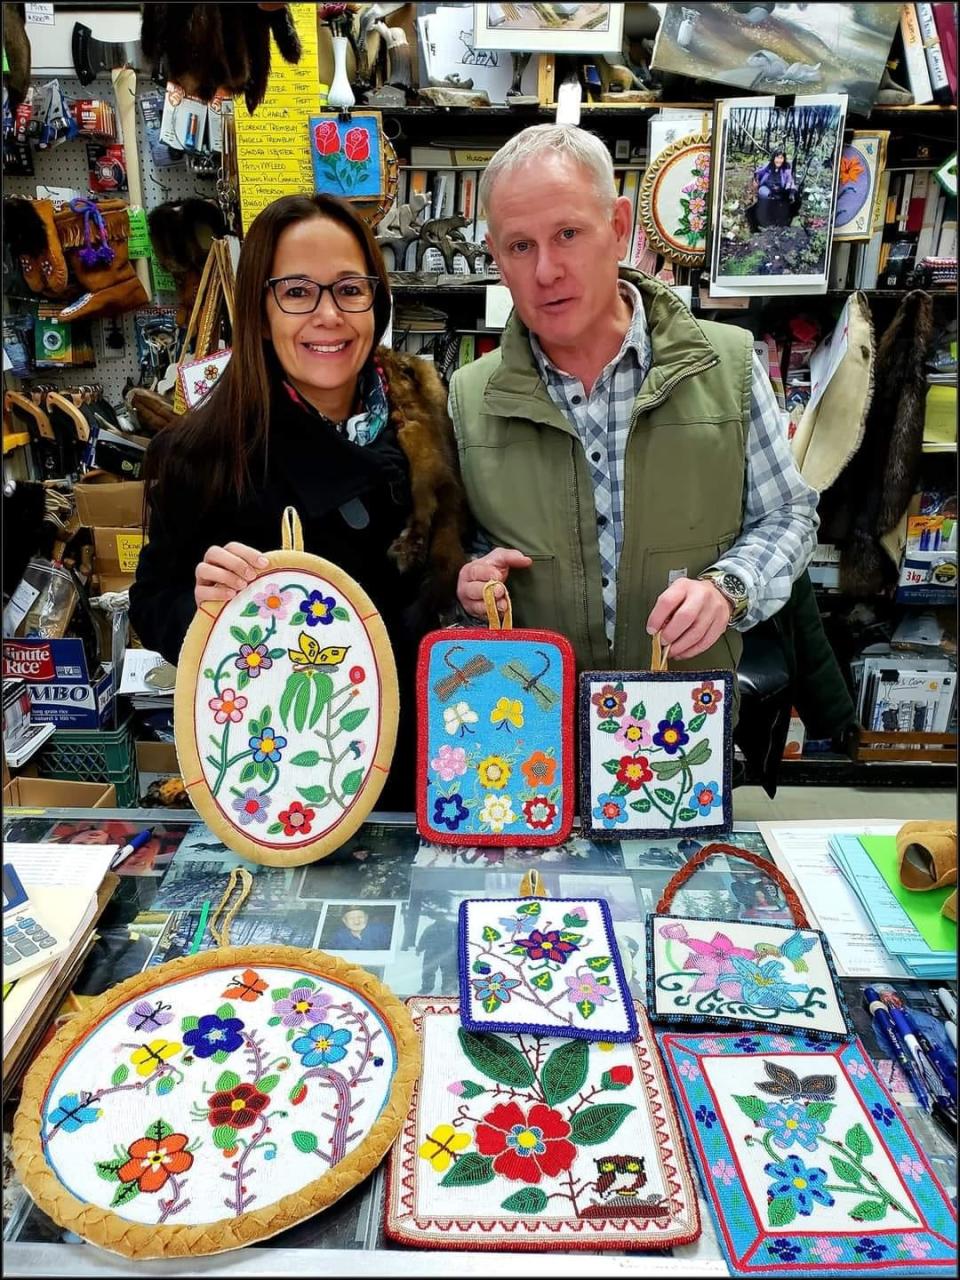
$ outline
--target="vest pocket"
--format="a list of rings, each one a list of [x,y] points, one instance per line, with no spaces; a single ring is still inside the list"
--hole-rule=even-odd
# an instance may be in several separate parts
[[[559,595],[559,570],[556,557],[552,555],[533,554],[529,556],[533,562],[529,568],[511,570],[506,584],[513,603],[517,626],[528,627],[554,628],[557,615]]]

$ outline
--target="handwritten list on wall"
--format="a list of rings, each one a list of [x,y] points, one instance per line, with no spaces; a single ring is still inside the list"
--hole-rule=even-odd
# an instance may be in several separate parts
[[[295,3],[290,6],[302,47],[301,58],[296,65],[287,64],[273,43],[271,50],[271,70],[266,98],[251,116],[239,94],[235,100],[235,112],[241,216],[244,231],[248,230],[254,218],[266,205],[282,195],[314,191],[308,131],[309,117],[320,109],[318,54],[317,8],[314,3]]]

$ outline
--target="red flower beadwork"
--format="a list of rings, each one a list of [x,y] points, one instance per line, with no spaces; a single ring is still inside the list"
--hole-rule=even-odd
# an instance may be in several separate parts
[[[576,1148],[568,1139],[571,1127],[559,1112],[538,1102],[530,1107],[526,1115],[515,1101],[496,1106],[484,1116],[476,1130],[475,1138],[478,1154],[493,1157],[493,1169],[506,1179],[534,1184],[540,1182],[543,1177],[555,1177],[570,1168],[576,1155]]]
[[[323,121],[315,126],[314,133],[314,145],[321,156],[336,154],[340,149],[340,141],[337,126],[334,121]]]

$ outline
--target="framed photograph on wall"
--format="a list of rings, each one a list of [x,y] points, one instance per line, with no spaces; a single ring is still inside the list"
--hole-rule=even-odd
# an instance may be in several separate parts
[[[577,53],[619,53],[622,39],[624,5],[615,3],[475,3],[474,8],[474,46],[479,49],[500,49],[515,52]]]
[[[710,292],[722,297],[726,291],[766,297],[786,289],[824,292],[826,288],[846,109],[846,95],[796,96],[792,105],[778,106],[773,98],[723,99],[717,102],[713,136],[714,146],[711,175]]]
[[[833,240],[837,242],[871,239],[874,219],[874,206],[878,182],[885,165],[888,131],[855,131],[847,135],[841,154]]]

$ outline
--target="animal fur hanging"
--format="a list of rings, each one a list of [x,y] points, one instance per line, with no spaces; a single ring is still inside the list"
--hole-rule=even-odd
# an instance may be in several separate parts
[[[838,481],[821,499],[821,538],[840,545],[840,584],[843,591],[860,598],[875,595],[893,582],[894,566],[879,540],[896,526],[908,505],[917,484],[921,461],[926,388],[924,362],[933,333],[933,304],[929,295],[917,289],[905,295],[878,346],[875,369],[875,391],[862,443]]]
[[[179,4],[149,3],[144,5],[140,40],[144,53],[157,68],[162,62],[165,75],[193,95],[208,102],[222,89],[234,94],[243,94],[248,110],[253,113],[266,94],[271,62],[271,34],[284,61],[294,64],[300,60],[301,46],[288,5],[268,5],[245,2],[228,4]]]

